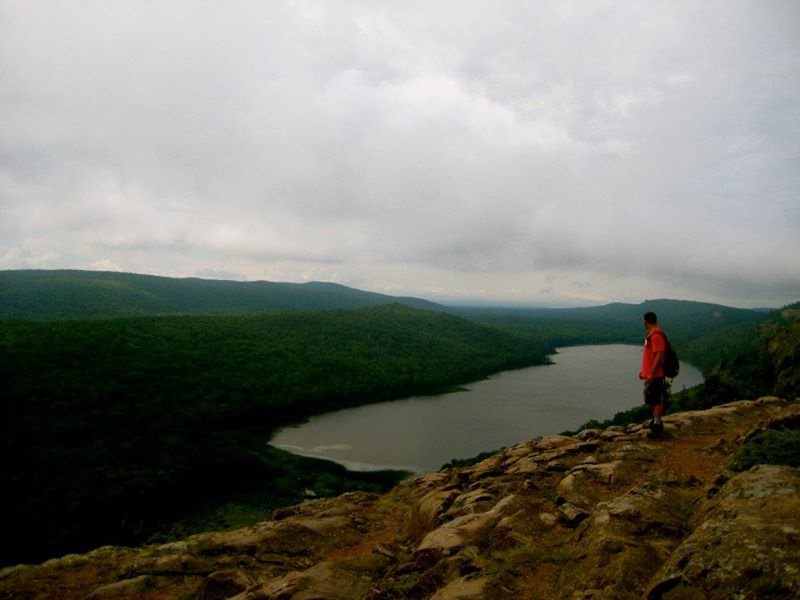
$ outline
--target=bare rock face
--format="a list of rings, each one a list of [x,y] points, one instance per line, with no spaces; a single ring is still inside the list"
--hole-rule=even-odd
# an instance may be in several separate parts
[[[696,518],[699,524],[670,556],[649,584],[646,597],[653,600],[676,598],[690,598],[725,599],[737,597],[752,598],[800,598],[800,470],[789,467],[760,465],[729,480],[714,498],[703,507]]]
[[[639,598],[642,589],[684,536],[688,511],[682,491],[646,483],[597,506],[578,534],[581,540],[573,545],[579,550],[561,572],[559,586],[573,597],[628,598]]]
[[[667,600],[800,597],[800,469],[762,465],[738,474],[727,470],[732,456],[755,430],[800,421],[800,402],[766,398],[667,416],[664,439],[648,441],[644,425],[582,431],[577,437],[550,436],[515,445],[471,467],[434,473],[403,483],[385,495],[353,493],[330,499],[315,499],[276,511],[274,518],[240,530],[197,535],[175,543],[131,549],[109,547],[32,566],[17,566],[0,571],[0,600],[78,599],[195,600],[376,600],[405,598],[447,600],[542,598]]]

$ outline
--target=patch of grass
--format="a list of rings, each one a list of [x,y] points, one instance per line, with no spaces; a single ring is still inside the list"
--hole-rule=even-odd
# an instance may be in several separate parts
[[[505,449],[504,447],[500,449],[481,453],[473,457],[460,459],[455,458],[440,467],[440,471],[452,468],[462,468],[472,466],[492,456]]]
[[[500,561],[501,563],[518,566],[529,563],[543,563],[541,562],[560,564],[568,561],[570,557],[568,550],[556,549],[530,544],[511,547],[507,549],[494,551],[490,554],[490,558]]]
[[[745,471],[755,465],[762,464],[785,465],[796,467],[800,466],[800,430],[768,430],[750,440],[735,456],[732,466],[735,471]]]

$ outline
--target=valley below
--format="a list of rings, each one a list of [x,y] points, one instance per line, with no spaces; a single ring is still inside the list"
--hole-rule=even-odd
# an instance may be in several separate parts
[[[458,598],[781,598],[797,595],[797,485],[800,378],[800,323],[796,304],[773,311],[755,311],[687,301],[661,300],[578,309],[451,308],[324,284],[294,285],[176,280],[127,273],[0,272],[0,399],[7,425],[0,442],[4,487],[0,517],[0,599],[121,598],[200,600]],[[647,439],[649,408],[641,403],[638,369],[644,311],[657,311],[684,366],[668,406],[665,439]],[[326,446],[342,464],[289,453],[266,443],[284,427],[336,418],[376,437],[378,448],[434,447],[425,457],[379,456],[375,447],[350,460],[335,455],[356,440],[352,431],[334,439],[293,444],[306,447]],[[549,395],[525,386],[530,372],[541,382],[554,375]],[[359,423],[355,413],[405,409]],[[591,356],[584,372],[567,358]],[[342,465],[354,462],[369,470],[349,471]]]

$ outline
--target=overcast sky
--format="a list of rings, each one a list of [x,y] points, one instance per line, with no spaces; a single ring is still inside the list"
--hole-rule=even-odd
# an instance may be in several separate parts
[[[745,307],[781,305],[800,300],[800,3],[795,0],[645,1],[408,1],[0,0],[0,268],[75,268],[247,280],[332,281],[372,291],[447,301],[468,299],[563,306],[663,298],[692,299]]]

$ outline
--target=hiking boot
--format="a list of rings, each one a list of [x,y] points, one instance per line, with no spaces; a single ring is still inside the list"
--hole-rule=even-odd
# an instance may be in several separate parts
[[[664,429],[663,422],[657,424],[652,421],[648,426],[650,430],[647,435],[648,438],[653,439],[662,438]]]

